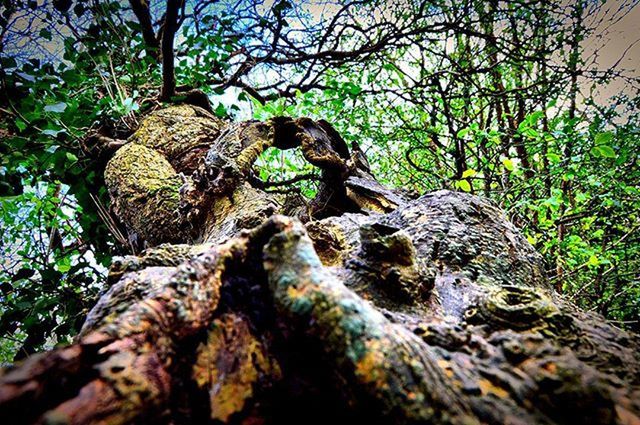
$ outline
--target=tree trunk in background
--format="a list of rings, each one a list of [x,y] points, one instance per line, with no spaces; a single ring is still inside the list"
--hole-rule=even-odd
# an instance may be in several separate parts
[[[568,114],[570,125],[569,133],[565,143],[563,154],[564,157],[563,162],[567,165],[573,161],[573,137],[576,131],[575,126],[575,121],[577,109],[577,98],[580,90],[578,80],[580,62],[581,42],[584,36],[583,14],[585,6],[584,2],[581,0],[574,3],[571,17],[574,20],[568,65],[570,76],[569,98],[570,102]],[[563,249],[563,244],[569,224],[563,221],[561,221],[557,228],[558,250],[556,269],[556,282],[555,289],[559,292],[563,292],[564,272]],[[559,211],[561,218],[565,214],[567,210],[573,207],[572,192],[572,183],[570,179],[563,178],[561,185],[562,199]]]
[[[225,124],[199,108],[184,105],[153,112],[107,165],[105,176],[115,214],[128,226],[130,237],[149,248],[141,254],[116,261],[109,274],[110,286],[90,314],[74,345],[33,356],[3,373],[0,382],[0,416],[14,423],[369,423],[640,423],[640,338],[610,326],[599,316],[582,312],[556,295],[546,279],[542,259],[498,208],[483,198],[441,190],[413,200],[376,182],[359,148],[350,149],[328,123],[301,118]],[[319,169],[320,183],[316,198],[306,201],[294,195],[268,192],[273,183],[258,180],[252,164],[268,148],[300,149],[307,160]]]

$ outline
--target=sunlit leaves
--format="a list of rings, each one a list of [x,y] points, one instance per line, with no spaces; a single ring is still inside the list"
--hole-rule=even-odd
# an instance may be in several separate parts
[[[505,169],[509,171],[513,171],[515,167],[513,162],[511,159],[507,158],[503,158],[501,161]]]
[[[463,191],[466,192],[470,192],[472,188],[471,185],[468,180],[460,180],[456,182],[457,187]]]
[[[613,148],[609,146],[603,145],[601,146],[596,146],[590,151],[596,156],[601,156],[607,158],[615,158],[616,154]]]
[[[611,132],[602,132],[604,133],[600,133],[596,134],[595,139],[595,143],[597,146],[602,145],[604,145],[610,142],[613,138],[613,133]]]
[[[464,179],[466,178],[475,176],[477,173],[477,171],[473,169],[468,169],[463,172],[462,177]]]

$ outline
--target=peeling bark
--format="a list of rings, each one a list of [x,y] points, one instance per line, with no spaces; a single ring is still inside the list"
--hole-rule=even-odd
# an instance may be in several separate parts
[[[542,258],[496,206],[478,197],[443,190],[412,199],[377,183],[356,144],[351,150],[328,123],[304,118],[225,124],[199,108],[185,105],[154,112],[109,162],[105,176],[115,211],[133,236],[146,242],[146,252],[114,261],[108,280],[111,285],[90,314],[74,345],[33,356],[0,375],[0,414],[14,423],[486,423],[640,423],[640,338],[607,324],[602,317],[581,311],[554,293],[545,276]],[[319,169],[320,190],[304,209],[281,195],[264,191],[253,177],[253,163],[269,147],[301,150],[305,158]]]

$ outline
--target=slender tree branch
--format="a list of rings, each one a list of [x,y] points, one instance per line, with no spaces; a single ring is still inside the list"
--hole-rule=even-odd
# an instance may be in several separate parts
[[[160,44],[154,30],[148,2],[141,0],[130,0],[129,3],[141,27],[141,32],[146,45],[147,54],[157,59],[159,58]]]
[[[163,85],[160,100],[167,101],[175,95],[176,86],[174,56],[174,40],[177,27],[178,12],[182,4],[182,0],[167,0],[167,4],[161,45],[162,51],[162,69]]]

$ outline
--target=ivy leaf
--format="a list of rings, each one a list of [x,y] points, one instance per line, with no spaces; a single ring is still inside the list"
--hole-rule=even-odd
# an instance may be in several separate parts
[[[358,85],[351,82],[348,82],[343,85],[345,91],[354,96],[358,95],[362,92],[362,88]]]
[[[44,136],[45,135],[53,137],[57,137],[58,135],[59,134],[65,132],[65,130],[58,130],[50,129],[46,129],[41,132]]]
[[[50,30],[46,29],[42,29],[39,34],[41,37],[49,41],[53,40],[52,39],[52,34]]]
[[[61,113],[64,112],[67,107],[67,104],[63,102],[60,102],[56,103],[47,105],[44,107],[44,111],[49,112],[57,113]]]
[[[605,145],[603,146],[597,146],[597,148],[602,156],[608,158],[616,158],[617,155],[612,147]]]
[[[561,160],[561,159],[560,155],[553,153],[547,153],[547,157],[550,162],[550,163],[555,164],[559,163]]]
[[[225,106],[221,103],[220,102],[214,111],[215,115],[219,117],[224,117],[227,115],[227,111]]]
[[[20,119],[16,119],[15,124],[19,131],[23,131],[27,128],[27,124],[22,120]]]

